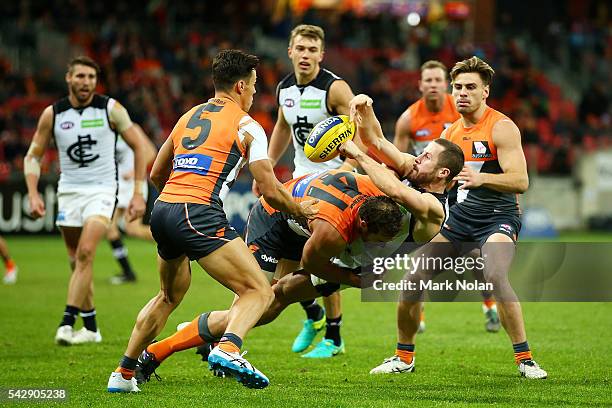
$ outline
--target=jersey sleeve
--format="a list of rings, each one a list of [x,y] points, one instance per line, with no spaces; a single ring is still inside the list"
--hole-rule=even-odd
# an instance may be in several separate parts
[[[249,116],[247,115],[241,119],[239,126],[239,133],[241,141],[246,133],[252,136],[252,140],[249,147],[249,163],[252,163],[256,161],[268,159],[268,141],[267,136],[260,124]]]

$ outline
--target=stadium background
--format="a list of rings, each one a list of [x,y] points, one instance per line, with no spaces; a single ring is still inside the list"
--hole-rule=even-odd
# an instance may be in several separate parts
[[[611,84],[612,36],[609,3],[603,0],[526,2],[507,0],[435,1],[368,0],[202,1],[52,1],[21,0],[0,3],[0,149],[1,235],[52,232],[50,237],[8,236],[9,246],[22,271],[16,287],[0,287],[0,344],[1,386],[69,388],[72,406],[126,405],[127,398],[111,399],[103,392],[106,378],[122,351],[137,311],[156,290],[154,245],[129,239],[130,255],[141,279],[137,285],[116,288],[107,283],[116,268],[109,249],[101,244],[96,261],[97,308],[105,341],[99,346],[57,350],[52,344],[56,313],[64,301],[68,267],[61,241],[53,227],[53,214],[40,222],[26,218],[22,161],[43,108],[66,93],[65,64],[73,55],[86,54],[99,61],[103,72],[98,90],[118,99],[159,147],[181,113],[213,95],[209,69],[214,55],[222,48],[240,48],[261,56],[257,94],[251,113],[270,135],[276,116],[275,86],[291,69],[286,53],[288,34],[296,23],[320,24],[327,32],[324,65],[345,78],[355,92],[371,95],[387,136],[392,137],[395,120],[418,96],[418,68],[426,59],[440,59],[450,68],[456,61],[476,54],[491,63],[497,72],[489,103],[511,117],[521,130],[532,185],[521,201],[526,210],[525,235],[550,237],[563,230],[561,239],[571,241],[611,240],[612,180]],[[300,406],[393,406],[415,400],[421,405],[467,404],[609,406],[611,308],[609,303],[526,304],[525,317],[537,357],[551,374],[545,385],[520,383],[513,368],[505,334],[484,335],[477,304],[432,304],[428,309],[430,331],[419,345],[419,375],[401,379],[372,379],[366,372],[391,352],[395,340],[394,304],[361,304],[358,293],[346,293],[345,308],[348,355],[321,365],[289,356],[288,347],[301,315],[297,308],[288,310],[274,325],[256,330],[245,345],[253,351],[253,360],[271,375],[273,387],[259,394],[211,378],[189,352],[177,356],[177,363],[162,367],[163,383],[149,385],[141,396],[127,396],[139,405],[192,406],[194,401],[227,406]],[[191,290],[163,333],[168,335],[176,323],[193,318],[196,311],[227,306],[232,296],[198,271]],[[241,225],[253,200],[247,170],[226,202],[234,223]],[[45,198],[53,205],[58,155],[50,148],[43,162]],[[277,170],[279,178],[290,178],[291,157],[288,153]]]

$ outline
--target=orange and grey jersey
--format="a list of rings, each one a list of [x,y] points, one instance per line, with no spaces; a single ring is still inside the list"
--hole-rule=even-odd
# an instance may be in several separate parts
[[[205,103],[194,107],[180,118],[169,137],[172,138],[174,153],[172,172],[159,197],[161,201],[172,203],[192,203],[223,206],[222,201],[248,158],[250,162],[267,158],[267,139],[265,133],[259,124],[240,108],[239,104],[228,98],[214,98]],[[248,153],[243,144],[246,133],[253,137]]]
[[[438,112],[432,112],[428,110],[423,97],[409,107],[410,117],[410,135],[413,141],[413,149],[416,156],[422,154],[426,146],[433,140],[439,138],[442,132],[458,119],[460,116],[456,109],[453,101],[451,95],[445,94],[442,109]]]
[[[90,104],[83,107],[73,107],[67,97],[59,100],[53,104],[53,123],[52,132],[59,155],[60,175],[58,186],[58,192],[80,191],[84,188],[94,188],[116,193],[117,189],[117,170],[115,150],[117,134],[111,126],[109,115],[116,101],[108,96],[95,94]]]
[[[314,172],[331,169],[336,169],[342,165],[342,160],[338,157],[323,163],[314,163],[307,158],[304,153],[304,144],[310,132],[317,123],[338,114],[329,109],[328,102],[330,88],[333,82],[342,79],[330,71],[321,68],[317,76],[310,83],[298,86],[296,77],[293,73],[284,78],[277,87],[277,101],[283,113],[285,119],[291,130],[293,144],[295,152],[294,157],[295,168],[293,174],[294,178]]]
[[[487,107],[482,117],[477,124],[471,127],[464,127],[461,120],[457,120],[447,129],[445,138],[460,146],[464,152],[465,164],[478,172],[484,173],[499,174],[504,173],[498,161],[497,150],[492,137],[492,130],[495,124],[502,120],[510,120],[507,116],[491,108]],[[457,197],[457,204],[463,209],[476,216],[489,217],[493,214],[501,213],[510,214],[520,214],[517,195],[513,193],[503,193],[484,187],[472,189],[458,190]]]

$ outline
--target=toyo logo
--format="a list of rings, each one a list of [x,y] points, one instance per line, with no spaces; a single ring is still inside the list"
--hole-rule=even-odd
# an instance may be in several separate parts
[[[183,172],[189,172],[201,175],[206,175],[208,172],[212,163],[212,157],[206,155],[198,154],[178,154],[173,160],[173,170]]]

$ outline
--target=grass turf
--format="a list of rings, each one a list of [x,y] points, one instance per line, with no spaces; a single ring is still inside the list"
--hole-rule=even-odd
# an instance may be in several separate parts
[[[109,284],[108,279],[119,270],[106,243],[100,246],[95,264],[96,306],[103,339],[101,344],[61,348],[52,343],[63,310],[69,272],[64,248],[59,237],[8,237],[9,248],[20,269],[17,286],[0,286],[0,388],[66,388],[70,399],[58,406],[112,407],[137,406],[174,407],[199,405],[231,407],[235,406],[298,407],[328,406],[332,407],[443,406],[454,404],[462,406],[611,406],[611,349],[612,303],[525,303],[523,307],[529,341],[536,359],[550,374],[545,381],[530,381],[520,378],[514,365],[510,343],[504,333],[486,334],[480,305],[476,303],[432,303],[427,305],[427,331],[417,339],[416,371],[413,375],[371,376],[367,371],[393,353],[395,342],[395,305],[390,303],[361,303],[357,289],[343,292],[343,332],[348,354],[328,360],[310,361],[290,352],[291,343],[300,328],[302,313],[299,306],[292,306],[272,324],[253,330],[245,343],[249,360],[270,377],[271,385],[265,390],[248,390],[232,380],[214,378],[191,350],[178,353],[165,362],[157,371],[164,379],[146,384],[140,394],[120,395],[106,393],[106,381],[122,355],[138,311],[158,289],[154,244],[127,240],[131,260],[138,274],[139,283],[116,287]],[[199,312],[227,307],[233,296],[195,265],[191,288],[181,305],[170,318],[161,336],[171,335],[177,323],[194,318]],[[606,236],[570,235],[567,240],[606,240]]]

